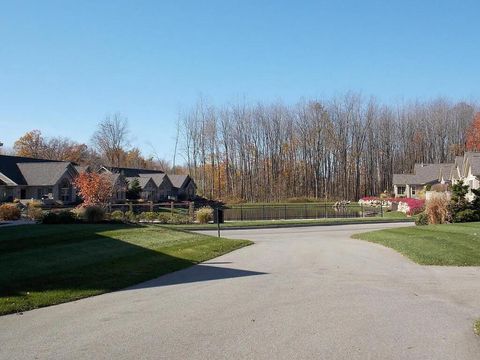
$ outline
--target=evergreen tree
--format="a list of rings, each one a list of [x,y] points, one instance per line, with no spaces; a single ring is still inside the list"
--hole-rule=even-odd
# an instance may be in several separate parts
[[[140,198],[140,195],[142,190],[138,179],[134,179],[131,183],[129,183],[128,189],[126,195],[129,200],[135,200]]]

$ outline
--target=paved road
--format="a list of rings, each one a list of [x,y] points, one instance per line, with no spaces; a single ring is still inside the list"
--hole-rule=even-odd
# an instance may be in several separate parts
[[[225,231],[224,236],[256,240],[256,244],[191,268],[122,291],[16,315],[0,317],[0,359],[277,359],[480,359],[480,338],[473,335],[472,324],[475,317],[480,317],[480,268],[455,268],[425,267],[414,264],[388,248],[349,238],[352,233],[390,226],[369,224],[303,228]]]

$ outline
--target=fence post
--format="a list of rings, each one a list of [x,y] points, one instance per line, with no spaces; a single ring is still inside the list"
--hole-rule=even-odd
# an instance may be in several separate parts
[[[153,212],[153,201],[150,201],[150,212]]]
[[[381,206],[381,216],[383,219],[383,205],[381,204],[380,208]]]
[[[284,208],[284,219],[287,220],[287,206],[285,203]]]
[[[175,202],[171,201],[171,212],[172,216],[174,213],[174,203]]]
[[[262,215],[264,221],[265,219],[265,205],[262,205]]]
[[[363,201],[361,204],[361,214],[362,218],[365,217],[363,205]]]
[[[133,207],[132,202],[130,202],[128,203],[129,209],[130,210],[128,211],[133,212]]]
[[[191,200],[189,203],[189,215],[192,221],[194,220],[194,208],[193,204],[194,204]]]
[[[240,205],[240,218],[242,222],[243,220],[243,205]]]
[[[304,204],[304,219],[307,219],[307,204]]]
[[[220,208],[216,207],[216,214],[217,230],[218,236],[220,239],[220,224],[219,209]]]
[[[325,202],[324,205],[324,218],[327,218],[327,202]]]

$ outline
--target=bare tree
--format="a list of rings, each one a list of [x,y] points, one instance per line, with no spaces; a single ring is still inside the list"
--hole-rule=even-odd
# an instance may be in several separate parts
[[[331,99],[303,101],[294,106],[287,106],[281,103],[248,105],[244,103],[233,104],[217,108],[202,100],[180,117],[182,142],[180,147],[190,172],[196,180],[200,194],[216,198],[255,201],[272,201],[295,197],[306,197],[336,199],[356,199],[365,195],[372,195],[391,190],[393,172],[411,172],[415,162],[439,162],[450,161],[464,149],[465,133],[477,108],[476,104],[456,103],[441,98],[431,101],[406,103],[395,106],[381,104],[374,99],[365,99],[355,93],[349,93]]]
[[[104,120],[99,123],[97,129],[92,137],[92,143],[94,147],[105,159],[110,166],[121,166],[122,158],[126,148],[129,144],[129,135],[128,120],[119,113],[114,113],[116,114],[106,116]]]

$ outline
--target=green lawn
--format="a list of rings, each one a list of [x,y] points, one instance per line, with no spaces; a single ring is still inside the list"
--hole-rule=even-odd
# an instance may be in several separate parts
[[[480,335],[480,320],[477,320],[474,324],[474,330],[475,334]]]
[[[273,227],[271,226],[285,227],[299,225],[303,226],[308,225],[321,225],[350,224],[376,222],[395,222],[397,221],[402,222],[410,220],[411,222],[415,219],[406,217],[403,213],[395,212],[384,213],[384,217],[347,218],[326,218],[306,220],[301,219],[295,220],[267,220],[247,221],[249,220],[241,221],[229,221],[221,224],[221,228],[226,228]],[[209,224],[198,224],[176,225],[163,225],[169,228],[189,230],[196,229],[216,229],[218,225],[211,223]]]
[[[103,225],[90,225],[74,224],[72,225],[31,225],[0,228],[0,315],[69,301],[120,289],[174,271],[202,262],[252,243],[248,241],[223,239],[153,226]]]
[[[463,223],[461,224],[454,224],[434,225],[400,228],[389,229],[353,235],[354,238],[365,240],[383,245],[392,248],[416,262],[425,265],[475,266],[480,266],[480,223]]]

